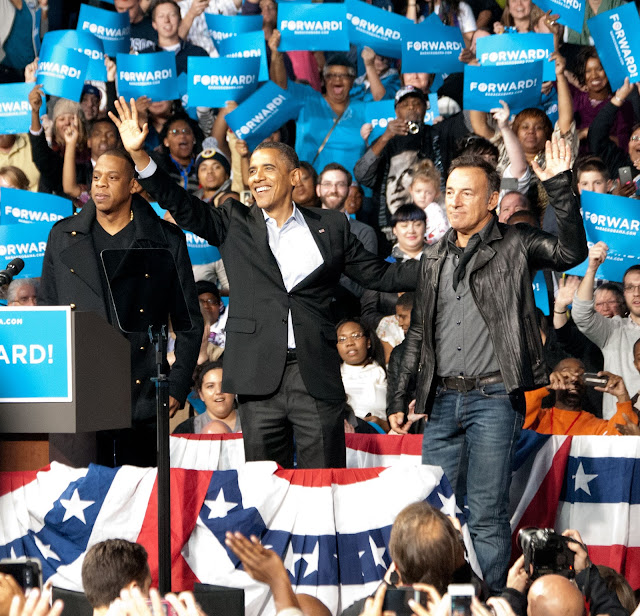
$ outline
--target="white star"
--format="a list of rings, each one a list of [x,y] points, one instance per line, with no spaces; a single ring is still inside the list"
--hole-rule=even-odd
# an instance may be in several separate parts
[[[574,488],[576,492],[581,489],[591,496],[591,494],[589,486],[589,482],[594,479],[599,475],[595,474],[585,474],[582,462],[580,462],[576,475],[573,475],[572,478],[575,479],[575,486]]]
[[[313,550],[310,554],[301,555],[300,559],[305,561],[307,563],[307,567],[304,573],[304,577],[306,577],[317,571],[318,571],[319,553],[319,540],[315,546]]]
[[[455,495],[453,494],[449,497],[445,497],[442,493],[438,493],[438,496],[441,501],[442,505],[441,511],[446,515],[451,516],[455,516],[459,510],[457,506],[456,499]]]
[[[15,553],[15,549],[12,545],[10,552],[10,557],[13,561],[14,560],[18,558],[16,552]]]
[[[41,541],[37,535],[34,535],[34,538],[36,545],[44,558],[49,559],[50,558],[55,560],[60,561],[59,556],[52,550],[50,545],[46,545]]]
[[[287,549],[285,555],[283,559],[283,563],[285,567],[292,577],[295,578],[295,565],[298,560],[294,560],[294,556],[295,556],[291,542],[288,542]]]
[[[369,536],[369,542],[374,562],[376,566],[382,566],[385,570],[387,567],[383,559],[383,556],[386,551],[386,546],[378,547],[371,536]]]
[[[62,521],[64,522],[73,517],[75,517],[80,520],[83,524],[87,524],[85,519],[84,510],[95,503],[95,501],[85,501],[80,499],[77,487],[70,499],[60,499],[60,503],[65,509],[65,513]]]
[[[225,517],[231,509],[235,508],[239,504],[234,502],[227,502],[224,497],[223,489],[221,489],[215,500],[205,500],[204,503],[210,510],[208,517],[208,519]]]

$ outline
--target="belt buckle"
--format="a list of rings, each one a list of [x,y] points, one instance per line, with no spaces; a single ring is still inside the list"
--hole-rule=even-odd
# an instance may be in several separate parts
[[[469,382],[468,381],[467,377],[459,375],[455,377],[457,384],[456,388],[459,392],[463,393],[467,393],[473,389],[474,389],[474,385]]]

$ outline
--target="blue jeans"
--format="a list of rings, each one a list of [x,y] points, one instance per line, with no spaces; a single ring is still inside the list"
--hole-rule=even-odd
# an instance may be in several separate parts
[[[510,526],[508,512],[509,491],[514,453],[525,415],[524,393],[518,391],[508,395],[500,382],[464,393],[438,385],[435,399],[424,434],[422,456],[423,464],[442,466],[461,508],[466,495],[469,509],[468,525],[476,554],[486,582],[492,590],[499,591],[505,586],[511,547]]]

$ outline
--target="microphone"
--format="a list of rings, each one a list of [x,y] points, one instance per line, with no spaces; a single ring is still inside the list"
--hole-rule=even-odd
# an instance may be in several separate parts
[[[5,270],[0,271],[0,286],[9,284],[13,279],[16,276],[21,272],[24,267],[24,261],[20,258],[16,258],[11,261],[7,266]]]

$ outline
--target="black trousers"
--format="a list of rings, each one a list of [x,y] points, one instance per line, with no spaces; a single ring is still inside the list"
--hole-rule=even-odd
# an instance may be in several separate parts
[[[281,383],[277,390],[269,396],[239,396],[239,410],[242,428],[246,461],[274,460],[284,468],[294,468],[294,439],[296,454],[297,468],[343,468],[347,465],[344,432],[344,401],[329,401],[316,399],[306,391],[297,362],[287,362]]]

